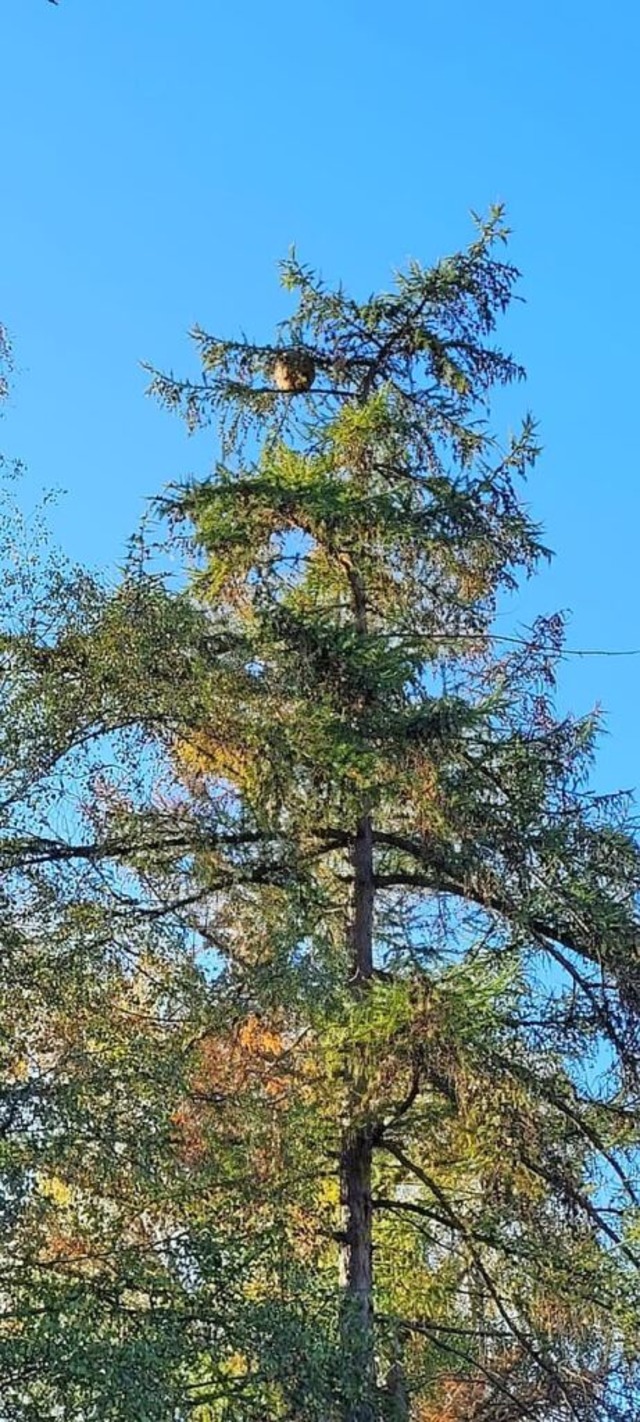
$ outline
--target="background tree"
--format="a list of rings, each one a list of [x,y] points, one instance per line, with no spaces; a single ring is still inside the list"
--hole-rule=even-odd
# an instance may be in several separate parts
[[[564,630],[558,617],[537,623],[527,638],[495,636],[497,604],[546,553],[516,486],[538,454],[532,420],[503,445],[491,431],[489,395],[522,373],[492,340],[518,274],[495,253],[507,234],[497,210],[466,251],[427,269],[412,263],[391,292],[357,302],[290,258],[282,272],[297,308],[268,347],[195,333],[203,375],[192,383],[154,373],[154,391],[195,428],[214,416],[221,430],[221,453],[210,478],[164,498],[175,546],[195,552],[189,587],[177,593],[143,566],[137,545],[115,592],[75,573],[42,599],[40,617],[6,631],[7,763],[13,768],[1,849],[11,886],[11,913],[71,962],[70,942],[94,944],[79,973],[93,1004],[85,1019],[68,985],[52,1036],[81,1043],[58,1079],[74,1105],[63,1146],[58,1128],[16,1132],[31,1173],[46,1154],[46,1191],[25,1188],[11,1238],[31,1238],[44,1210],[46,1240],[33,1260],[7,1273],[14,1303],[6,1356],[36,1348],[38,1392],[12,1391],[15,1416],[64,1404],[70,1416],[160,1416],[326,1418],[616,1419],[633,1416],[638,1312],[635,1216],[638,967],[637,850],[626,797],[595,797],[587,787],[597,721],[554,715],[553,682]],[[56,1337],[80,1297],[78,1339],[103,1340],[105,1361],[51,1367],[32,1319],[43,1316]],[[144,1338],[138,1393],[117,1395],[130,1337]],[[79,1234],[101,1242],[98,1266],[68,1279]],[[67,1253],[55,1253],[60,1213],[75,1209]],[[114,1137],[115,1104],[128,1096],[132,1121]],[[101,1070],[94,1090],[86,1056],[97,1040]],[[74,1143],[92,1135],[90,1178]],[[147,1273],[130,1278],[132,1240]],[[179,1256],[162,1249],[167,1230],[182,1242]],[[64,811],[73,784],[84,787],[73,813]],[[146,1235],[134,1227],[142,1201]]]

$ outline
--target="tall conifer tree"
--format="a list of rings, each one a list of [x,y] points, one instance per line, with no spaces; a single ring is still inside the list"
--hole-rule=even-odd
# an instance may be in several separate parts
[[[533,421],[502,443],[492,429],[490,395],[523,373],[493,342],[496,324],[511,302],[517,274],[498,251],[507,234],[496,210],[466,251],[427,269],[411,263],[390,292],[361,301],[329,287],[291,256],[282,273],[297,309],[268,346],[195,334],[203,374],[193,383],[154,373],[153,390],[195,428],[217,420],[222,444],[212,475],[163,498],[175,546],[193,550],[189,588],[174,595],[133,562],[115,595],[86,588],[47,639],[11,638],[12,714],[37,767],[44,727],[62,755],[134,727],[138,777],[131,787],[106,752],[80,834],[19,833],[8,811],[3,851],[14,875],[44,884],[90,918],[92,942],[108,943],[114,922],[124,921],[163,1032],[136,1058],[136,1037],[115,1033],[118,1048],[86,1109],[101,1119],[125,1074],[136,1101],[149,1104],[141,1152],[126,1132],[120,1148],[150,1220],[181,1227],[182,1260],[151,1252],[163,1323],[148,1278],[126,1293],[122,1318],[139,1311],[156,1365],[153,1412],[210,1419],[393,1419],[556,1422],[633,1416],[638,1309],[634,1169],[637,1133],[638,853],[626,797],[595,797],[587,784],[597,720],[556,716],[552,688],[564,630],[558,617],[539,621],[526,638],[496,635],[498,602],[547,555],[519,488],[538,452]],[[103,1197],[114,1199],[110,1239],[131,1251],[113,1168],[97,1151]],[[67,1152],[60,1166],[68,1199],[90,1187]],[[99,999],[102,1019],[121,1009],[127,971]],[[82,1283],[84,1299],[108,1297],[99,1265]],[[94,1401],[99,1416],[132,1415]]]

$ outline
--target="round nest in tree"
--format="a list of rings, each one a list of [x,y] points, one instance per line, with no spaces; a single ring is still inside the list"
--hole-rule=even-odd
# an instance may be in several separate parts
[[[291,348],[280,353],[275,360],[272,369],[272,376],[274,383],[278,390],[291,393],[302,393],[311,388],[315,378],[315,363],[312,356],[306,350]]]

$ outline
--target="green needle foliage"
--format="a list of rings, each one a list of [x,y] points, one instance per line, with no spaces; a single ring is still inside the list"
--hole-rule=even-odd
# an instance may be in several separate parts
[[[2,1138],[6,1232],[0,1256],[6,1314],[0,1354],[6,1417],[314,1422],[623,1422],[637,1415],[638,1255],[637,1191],[639,950],[637,845],[626,796],[596,797],[588,787],[598,720],[557,716],[552,699],[564,628],[556,616],[509,642],[494,635],[498,604],[547,554],[520,488],[539,451],[532,419],[502,443],[491,425],[491,394],[523,373],[493,342],[518,276],[500,253],[507,234],[497,209],[463,254],[398,274],[393,291],[358,302],[290,257],[281,272],[296,309],[268,347],[194,333],[202,374],[196,382],[153,373],[153,391],[194,429],[215,421],[221,449],[211,476],[163,496],[171,549],[190,571],[183,589],[149,569],[137,542],[115,590],[75,570],[23,557],[5,624],[1,857],[5,871],[6,1038]]]

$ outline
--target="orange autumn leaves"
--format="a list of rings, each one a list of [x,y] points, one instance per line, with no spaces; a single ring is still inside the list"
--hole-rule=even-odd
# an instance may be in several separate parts
[[[332,1228],[335,1201],[323,1197],[324,1174],[321,1164],[309,1171],[304,1155],[305,1134],[315,1116],[312,1103],[314,1088],[307,1051],[307,1034],[295,1034],[276,1018],[272,1021],[251,1012],[238,1022],[202,1037],[195,1050],[183,1101],[174,1113],[175,1147],[179,1161],[197,1187],[200,1203],[214,1200],[233,1228],[260,1239],[275,1230],[285,1248],[298,1259],[316,1259],[326,1248],[327,1213]],[[274,1281],[269,1272],[254,1281],[255,1289],[267,1298]]]
[[[524,1415],[539,1419],[566,1414],[566,1404],[573,1399],[582,1411],[592,1388],[597,1382],[597,1371],[585,1373],[566,1384],[563,1397],[554,1385],[553,1378],[533,1376],[530,1370],[523,1376],[527,1361],[523,1349],[511,1346],[498,1350],[495,1356],[486,1356],[482,1375],[465,1375],[463,1366],[459,1372],[443,1372],[430,1396],[414,1401],[412,1416],[416,1422],[519,1422]]]
[[[256,1014],[250,1014],[227,1030],[206,1035],[198,1043],[185,1099],[174,1114],[179,1153],[186,1164],[195,1165],[203,1163],[209,1151],[211,1132],[223,1125],[226,1138],[232,1143],[240,1137],[240,1129],[246,1122],[246,1113],[253,1108],[258,1120],[266,1114],[272,1121],[286,1103],[287,1092],[292,1080],[292,1048],[286,1045],[282,1028],[268,1023]]]

